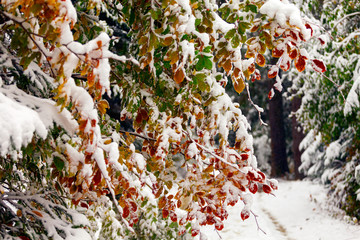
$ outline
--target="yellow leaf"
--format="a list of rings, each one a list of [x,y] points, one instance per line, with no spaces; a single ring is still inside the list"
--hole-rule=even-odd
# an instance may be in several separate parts
[[[106,109],[109,108],[109,102],[108,104],[107,100],[102,100],[98,102],[98,108],[102,115],[104,115],[106,113]]]
[[[240,79],[235,80],[233,83],[235,91],[239,93],[239,94],[244,90],[245,86],[244,82],[242,78],[238,78]]]

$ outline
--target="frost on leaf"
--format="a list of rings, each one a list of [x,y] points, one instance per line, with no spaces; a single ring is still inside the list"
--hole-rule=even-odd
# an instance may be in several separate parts
[[[311,61],[312,65],[312,66],[314,70],[320,73],[322,73],[326,71],[326,67],[322,61],[315,59]]]

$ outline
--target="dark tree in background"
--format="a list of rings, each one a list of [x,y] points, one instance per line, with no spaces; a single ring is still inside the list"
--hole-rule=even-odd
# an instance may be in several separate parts
[[[305,178],[303,174],[299,172],[299,168],[301,164],[301,155],[303,151],[301,151],[299,147],[301,142],[304,138],[305,136],[302,128],[294,115],[291,117],[292,133],[292,142],[293,140],[292,147],[294,166],[295,179],[300,179]],[[299,97],[294,97],[291,102],[291,110],[292,112],[296,112],[299,108],[301,104],[301,98]]]
[[[280,177],[284,175],[289,172],[289,167],[288,167],[286,151],[285,131],[283,115],[283,105],[282,94],[276,91],[274,96],[269,102],[269,124],[270,128],[271,150],[271,176],[275,176]],[[269,84],[272,88],[272,84],[269,80]]]

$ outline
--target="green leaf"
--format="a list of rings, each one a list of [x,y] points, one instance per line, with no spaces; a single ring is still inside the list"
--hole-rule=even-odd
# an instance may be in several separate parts
[[[231,44],[233,48],[237,48],[239,45],[241,41],[240,42],[240,38],[238,34],[237,34],[232,38],[231,43]]]
[[[201,71],[205,66],[204,60],[204,56],[203,55],[199,55],[198,57],[197,55],[198,61],[195,66],[196,71]]]
[[[62,171],[63,167],[64,169],[65,164],[64,162],[60,157],[54,156],[53,161],[57,170],[60,171]]]
[[[135,10],[133,9],[131,9],[129,21],[129,24],[130,26],[134,23],[135,19]]]
[[[204,62],[204,67],[209,70],[211,70],[213,65],[211,60],[210,57],[205,57]]]
[[[245,34],[246,30],[247,28],[248,30],[251,26],[252,25],[248,22],[242,22],[244,21],[238,23],[238,33],[241,35]]]
[[[196,27],[200,25],[201,21],[201,19],[196,19],[195,21],[195,25]]]
[[[228,40],[232,38],[236,32],[236,29],[232,29],[228,31],[225,36],[225,39],[229,39]]]
[[[250,4],[245,7],[245,11],[248,11],[246,12],[250,11],[254,13],[255,13],[259,12],[257,10],[257,6],[252,4]]]
[[[206,79],[206,74],[202,73],[200,73],[196,74],[193,78],[194,85],[195,84],[197,85],[200,81],[204,81],[205,77]]]
[[[212,46],[208,46],[204,48],[206,49],[203,50],[203,52],[208,53],[210,53],[212,48]]]

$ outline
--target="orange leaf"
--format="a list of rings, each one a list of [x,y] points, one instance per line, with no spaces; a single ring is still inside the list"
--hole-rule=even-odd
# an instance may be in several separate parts
[[[298,53],[297,49],[295,49],[291,50],[288,54],[289,56],[292,60],[296,58],[298,54]]]
[[[303,56],[300,56],[296,58],[295,61],[295,66],[298,71],[301,72],[305,70],[305,66],[306,64],[305,60]]]
[[[288,71],[290,67],[291,61],[288,59],[284,58],[281,62],[280,67],[283,71]]]
[[[244,90],[245,86],[244,82],[242,78],[240,78],[234,81],[233,82],[234,88],[236,92],[240,94],[243,90]]]
[[[247,69],[249,73],[249,75],[253,73],[255,70],[255,64],[253,63],[249,65]]]
[[[167,200],[165,196],[164,196],[160,198],[158,203],[158,207],[161,209],[165,207],[166,203],[166,199]]]
[[[174,75],[174,79],[176,83],[180,84],[184,80],[185,76],[183,68],[179,68],[175,73]]]
[[[283,55],[284,51],[285,50],[281,49],[274,48],[272,51],[272,56],[278,58],[279,58]]]
[[[261,67],[265,66],[266,61],[264,56],[262,54],[258,54],[256,59],[256,63]]]
[[[102,46],[102,41],[100,40],[96,42],[98,43],[97,44],[98,48],[101,48]]]
[[[42,213],[36,210],[31,211],[38,216],[41,217],[43,217],[43,215],[41,214]]]
[[[232,67],[231,61],[229,58],[228,61],[227,59],[223,65],[224,70],[228,73],[230,72],[228,71],[230,71]]]

